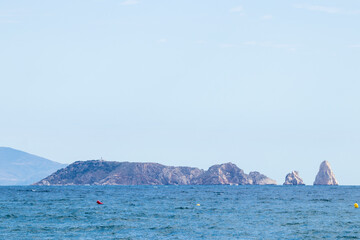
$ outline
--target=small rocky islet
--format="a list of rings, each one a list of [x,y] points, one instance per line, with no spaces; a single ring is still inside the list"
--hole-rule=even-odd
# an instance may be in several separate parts
[[[283,185],[305,185],[302,179],[299,175],[298,171],[292,171],[291,173],[287,174],[285,178],[285,183],[284,181]]]
[[[180,167],[166,166],[161,164],[155,163],[127,162],[121,162],[98,160],[90,160],[86,161],[78,161],[66,167],[59,170],[40,181],[32,185],[277,185],[276,181],[256,171],[247,174],[233,163],[228,163],[213,165],[206,171],[198,168],[190,167]],[[320,168],[315,180],[314,185],[338,185],[329,163],[325,161],[321,163]],[[302,179],[297,171],[293,171],[287,174],[283,185],[305,185]]]
[[[320,166],[319,171],[314,182],[314,185],[339,185],[337,180],[336,179],[334,174],[328,161],[323,161]]]
[[[319,170],[317,174],[313,185],[338,185],[338,183],[332,170],[329,162],[325,160],[320,165],[320,166]],[[302,179],[297,171],[292,171],[292,172],[286,175],[284,184],[282,185],[305,185]]]

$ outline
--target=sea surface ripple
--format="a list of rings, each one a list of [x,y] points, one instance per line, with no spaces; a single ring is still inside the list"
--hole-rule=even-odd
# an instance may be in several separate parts
[[[360,209],[354,209],[353,204],[360,200],[360,187],[348,186],[16,186],[12,187],[2,186],[0,190],[0,239],[360,239]],[[97,205],[96,200],[102,201],[104,205]]]

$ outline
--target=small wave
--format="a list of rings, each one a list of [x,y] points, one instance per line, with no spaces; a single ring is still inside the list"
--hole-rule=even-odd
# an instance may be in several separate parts
[[[175,209],[185,210],[186,209],[191,209],[188,207],[176,207]]]
[[[311,201],[316,202],[330,202],[333,200],[329,199],[311,199]]]
[[[6,214],[4,217],[4,219],[13,219],[18,218],[16,215],[12,214]]]
[[[357,236],[337,236],[338,239],[359,239],[359,237]]]
[[[52,192],[50,190],[46,190],[34,189],[20,189],[16,191],[21,192]]]
[[[293,226],[305,224],[301,222],[289,222],[281,225],[284,226]]]

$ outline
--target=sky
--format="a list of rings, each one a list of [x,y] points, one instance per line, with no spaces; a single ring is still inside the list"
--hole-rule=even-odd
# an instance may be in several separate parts
[[[322,161],[329,160],[340,185],[360,185],[360,84],[359,79],[360,67],[360,1],[305,1],[177,0],[94,0],[54,1],[0,0],[0,146],[12,147],[62,163],[101,158],[111,161],[156,162],[167,165],[199,167],[205,169],[214,164],[232,162],[246,172],[258,171],[282,184],[287,173],[297,169],[306,184],[312,184]]]

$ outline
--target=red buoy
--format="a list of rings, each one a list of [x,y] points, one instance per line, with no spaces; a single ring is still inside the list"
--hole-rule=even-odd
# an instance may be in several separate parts
[[[98,204],[104,204],[98,200],[97,203]]]

